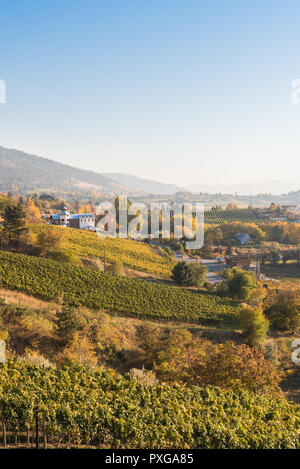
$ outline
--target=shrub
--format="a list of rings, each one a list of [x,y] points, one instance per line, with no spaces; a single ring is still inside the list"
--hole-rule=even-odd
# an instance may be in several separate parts
[[[220,285],[220,292],[226,293],[234,299],[241,301],[245,301],[249,299],[251,295],[251,291],[256,287],[256,280],[254,275],[252,272],[248,272],[235,267],[227,270],[225,274],[225,279]]]
[[[55,368],[55,365],[51,363],[48,359],[34,351],[33,352],[29,352],[21,359],[25,362],[29,362],[40,367],[49,368]]]
[[[278,348],[276,342],[272,340],[272,341],[269,342],[265,344],[263,352],[266,359],[271,361],[274,366],[278,365],[279,361],[279,357]]]
[[[157,378],[156,380],[155,374],[152,370],[140,369],[136,368],[132,368],[130,371],[130,376],[136,380],[143,385],[152,386],[157,385],[158,383]]]
[[[207,268],[196,263],[180,262],[175,265],[172,272],[173,276],[172,277],[175,282],[179,285],[184,286],[193,286],[200,287],[204,283],[206,276]]]
[[[215,354],[211,355],[203,373],[202,383],[218,386],[225,390],[231,390],[246,389],[253,392],[261,394],[280,394],[279,384],[281,377],[270,361],[266,360],[261,352],[244,344],[238,345],[229,342],[217,346]]]
[[[50,250],[46,252],[45,257],[51,259],[62,262],[71,263],[69,264],[77,265],[81,262],[80,261],[77,255],[74,251],[65,249],[63,250]]]
[[[243,332],[245,337],[251,345],[256,347],[261,345],[265,341],[269,327],[269,323],[261,311],[253,308],[249,306],[245,306],[240,308],[239,313],[239,325]]]
[[[62,230],[58,231],[54,230],[46,230],[38,233],[37,238],[37,244],[40,249],[42,254],[44,254],[48,251],[57,251],[61,249],[63,245],[64,236],[64,232]]]
[[[300,325],[300,303],[295,292],[291,291],[281,291],[276,294],[271,300],[271,302],[265,310],[265,315],[269,320],[273,328],[282,331],[289,331],[294,332]]]

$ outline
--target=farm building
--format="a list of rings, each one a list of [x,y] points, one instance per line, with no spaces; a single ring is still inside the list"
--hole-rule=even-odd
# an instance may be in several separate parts
[[[251,259],[249,255],[230,255],[232,256],[227,256],[225,257],[226,263],[229,267],[237,267],[243,269],[250,269]]]
[[[79,229],[89,229],[95,227],[95,216],[93,213],[73,214],[69,212],[65,206],[63,206],[59,214],[54,214],[50,216],[50,224],[68,227]]]

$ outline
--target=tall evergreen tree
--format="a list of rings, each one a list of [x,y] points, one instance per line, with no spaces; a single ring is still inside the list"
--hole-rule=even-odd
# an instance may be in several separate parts
[[[5,209],[4,213],[2,214],[3,220],[3,229],[4,233],[8,236],[9,242],[13,239],[18,240],[21,234],[27,231],[25,224],[26,213],[23,208],[20,204],[16,205],[9,204]]]
[[[57,312],[56,326],[56,330],[57,334],[66,344],[71,342],[73,339],[76,331],[80,329],[81,324],[77,313],[75,309],[67,305],[63,305],[61,311]]]

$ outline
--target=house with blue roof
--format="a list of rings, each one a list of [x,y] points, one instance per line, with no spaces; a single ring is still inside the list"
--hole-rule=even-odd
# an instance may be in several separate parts
[[[62,206],[60,214],[52,214],[50,217],[50,224],[68,227],[79,229],[91,229],[91,230],[95,228],[95,216],[93,213],[73,214],[68,211],[66,206]]]

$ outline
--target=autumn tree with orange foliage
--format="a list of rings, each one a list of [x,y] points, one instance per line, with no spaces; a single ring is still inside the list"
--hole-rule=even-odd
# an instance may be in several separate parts
[[[93,346],[86,335],[84,331],[76,331],[72,340],[64,350],[63,357],[81,364],[82,365],[92,366],[96,366],[98,362],[97,356]]]
[[[29,223],[36,223],[41,221],[41,215],[39,210],[32,199],[29,199],[26,206],[26,221]]]
[[[90,204],[84,204],[79,207],[78,213],[82,214],[83,213],[92,213],[92,208]]]
[[[204,367],[200,365],[199,372],[199,380],[197,384],[205,385],[208,384],[215,385],[225,390],[236,390],[243,388],[258,393],[280,393],[279,384],[281,377],[270,361],[265,359],[262,353],[258,350],[244,344],[238,345],[230,342],[216,346],[214,354],[210,356]]]
[[[158,377],[164,381],[173,383],[178,382],[201,386],[214,385],[226,390],[246,389],[258,393],[279,393],[279,387],[280,375],[269,360],[266,360],[261,352],[244,344],[239,345],[229,342],[222,344],[215,344],[203,338],[194,338],[188,330],[174,329],[166,337],[158,336],[154,337],[152,353],[154,361],[154,368]]]

